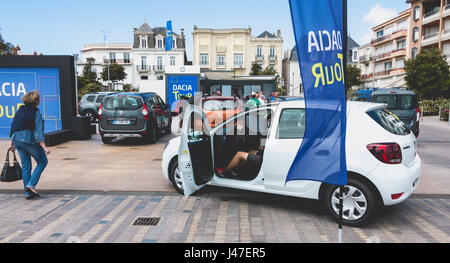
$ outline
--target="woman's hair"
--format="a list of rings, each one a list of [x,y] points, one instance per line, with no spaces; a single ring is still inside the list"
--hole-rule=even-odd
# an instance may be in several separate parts
[[[40,97],[39,92],[35,90],[35,91],[28,92],[28,93],[21,98],[23,102],[27,105],[35,106],[35,107],[39,105],[40,101]]]

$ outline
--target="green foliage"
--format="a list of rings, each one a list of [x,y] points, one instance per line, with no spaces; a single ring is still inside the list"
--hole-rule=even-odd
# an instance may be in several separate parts
[[[261,74],[262,68],[255,60],[254,62],[252,62],[251,70],[250,75],[259,75]]]
[[[405,65],[406,75],[405,79],[408,87],[416,92],[421,99],[432,99],[440,97],[444,97],[449,98],[450,86],[450,69],[445,56],[441,55],[439,50],[435,49],[424,49],[413,59],[408,60]]]
[[[3,38],[1,32],[0,35],[0,55],[11,55],[11,51],[10,50],[12,46],[12,44],[8,42],[6,42]]]
[[[264,71],[260,72],[260,75],[274,75],[278,73],[271,67],[269,66],[265,68]]]
[[[361,78],[361,69],[356,66],[348,64],[347,66],[347,70],[346,75],[347,73],[346,79],[345,86],[347,93],[351,90],[351,87],[355,86],[359,86],[363,84]]]
[[[93,82],[97,81],[97,74],[92,68],[93,64],[95,63],[95,59],[90,57],[91,58],[87,58],[87,63],[85,67],[83,68],[83,72],[82,74],[85,79],[89,82]]]
[[[439,115],[439,108],[447,108],[450,103],[450,99],[440,98],[433,100],[430,99],[426,100],[421,100],[419,103],[420,108],[422,109],[424,117],[425,116],[432,116]]]
[[[120,81],[124,80],[127,76],[127,73],[125,73],[125,70],[123,66],[116,63],[114,63],[110,65],[109,74],[109,79],[108,76],[108,66],[104,66],[101,74],[101,78],[105,81],[111,80],[112,82],[116,81]]]
[[[91,93],[99,92],[102,91],[103,86],[98,82],[91,82],[82,87],[82,88],[78,90],[79,96],[80,98],[86,94]]]

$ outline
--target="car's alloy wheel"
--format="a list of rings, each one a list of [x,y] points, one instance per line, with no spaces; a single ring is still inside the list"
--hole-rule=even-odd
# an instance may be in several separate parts
[[[87,111],[84,115],[84,116],[89,117],[91,122],[94,122],[96,119],[97,118],[95,113],[92,111]]]
[[[364,181],[353,178],[349,178],[347,184],[344,188],[343,197],[343,224],[350,226],[362,226],[367,224],[373,219],[375,212],[379,207],[380,201],[373,189],[368,186]],[[328,186],[322,194],[322,199],[329,212],[335,220],[339,220],[340,196],[340,186]]]
[[[184,190],[182,180],[182,175],[178,165],[178,161],[175,161],[175,162],[171,167],[169,175],[170,180],[172,183],[174,187],[179,193],[184,194]]]
[[[357,188],[353,186],[345,186],[343,194],[343,218],[346,220],[357,220],[363,217],[367,210],[367,204],[368,206],[367,200],[363,192]],[[333,192],[331,199],[332,206],[335,212],[339,215],[340,201],[340,187]]]

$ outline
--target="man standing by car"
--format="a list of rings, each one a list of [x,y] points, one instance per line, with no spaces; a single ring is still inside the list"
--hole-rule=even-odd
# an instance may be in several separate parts
[[[260,103],[260,102],[257,97],[257,93],[256,92],[252,92],[251,97],[247,103],[246,104],[246,111],[259,107]]]

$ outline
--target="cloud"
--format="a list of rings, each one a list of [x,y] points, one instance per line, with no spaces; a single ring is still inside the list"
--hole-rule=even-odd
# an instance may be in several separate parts
[[[384,8],[378,3],[376,5],[371,7],[369,12],[363,17],[363,22],[370,23],[374,25],[377,25],[387,21],[388,20],[396,16],[398,12],[394,9]]]

